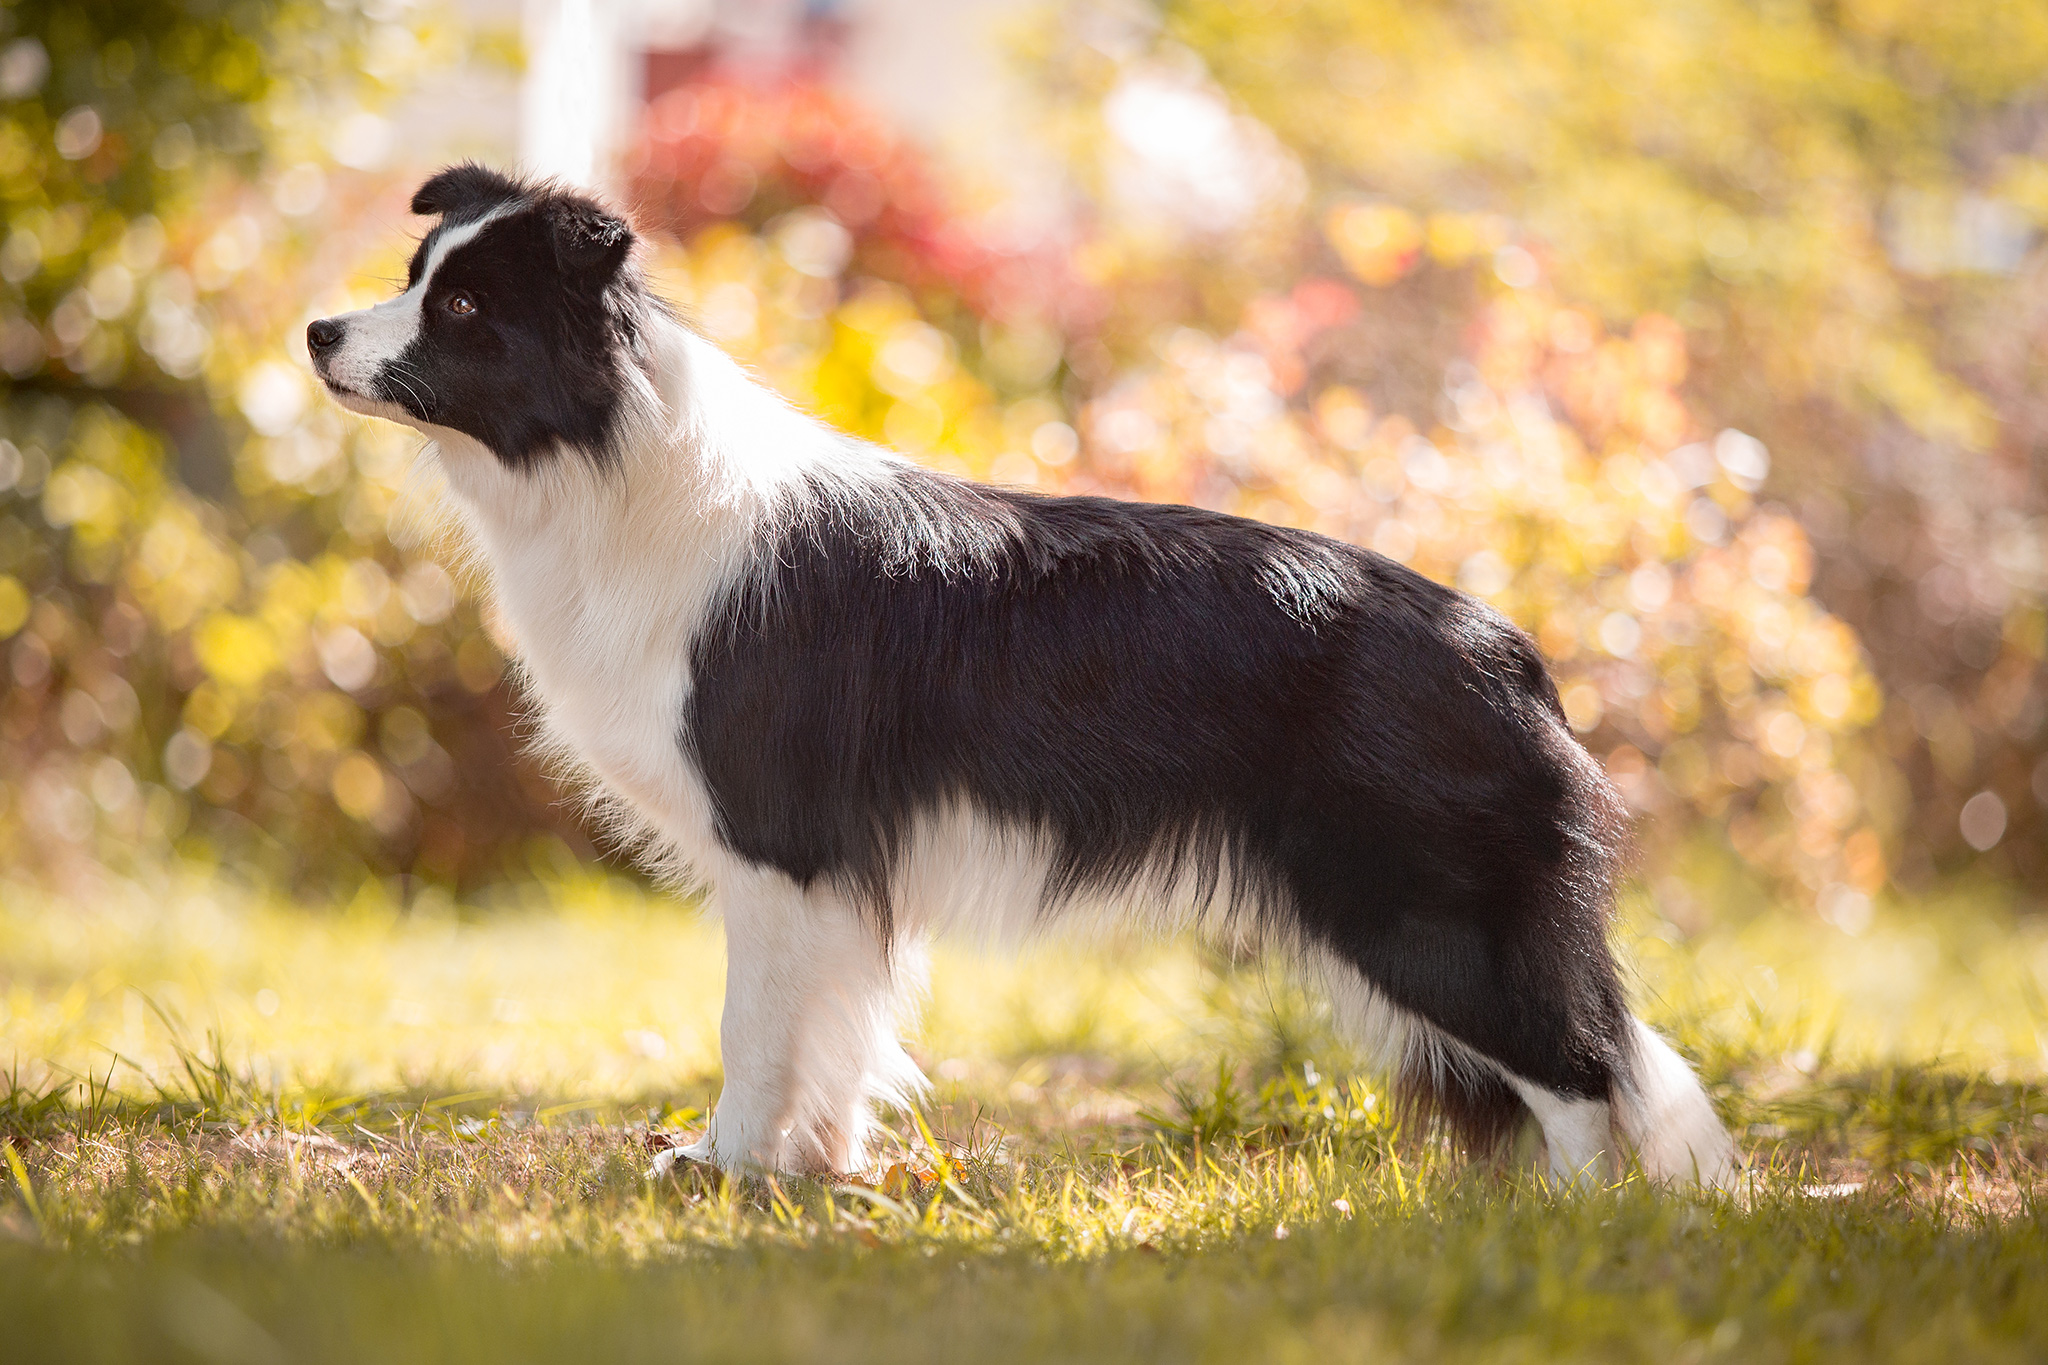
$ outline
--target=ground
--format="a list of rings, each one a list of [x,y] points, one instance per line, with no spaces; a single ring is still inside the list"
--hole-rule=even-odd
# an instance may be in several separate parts
[[[0,1339],[9,1360],[1210,1360],[2019,1361],[2048,1354],[2047,1088],[2048,924],[2015,916],[1988,893],[1884,908],[1854,935],[1795,908],[1745,916],[1695,897],[1683,930],[1633,895],[1620,934],[1645,1013],[1699,1063],[1754,1167],[1735,1197],[1664,1194],[1630,1178],[1595,1192],[1551,1189],[1524,1151],[1477,1166],[1394,1120],[1380,1079],[1330,1039],[1321,1013],[1270,963],[1222,963],[1181,944],[1041,950],[1011,962],[943,949],[916,1051],[937,1085],[923,1112],[891,1116],[895,1141],[861,1182],[729,1181],[693,1168],[650,1180],[650,1151],[696,1124],[715,1093],[720,935],[686,906],[601,875],[552,879],[462,907],[428,894],[402,909],[374,888],[344,907],[300,907],[187,874],[145,887],[117,882],[63,896],[0,886],[0,1156]]]

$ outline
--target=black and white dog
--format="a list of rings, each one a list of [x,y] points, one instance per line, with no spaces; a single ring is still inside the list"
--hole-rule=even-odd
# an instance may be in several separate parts
[[[1607,1169],[1619,1135],[1653,1178],[1727,1183],[1736,1152],[1689,1067],[1629,1011],[1605,935],[1625,816],[1604,773],[1569,733],[1544,664],[1528,637],[1485,605],[1369,552],[1318,536],[1198,509],[1029,494],[948,478],[830,429],[768,392],[646,290],[628,223],[589,198],[464,164],[425,182],[412,210],[436,217],[398,298],[308,327],[315,369],[342,404],[425,432],[490,572],[546,733],[638,827],[667,866],[691,868],[715,889],[730,947],[722,1032],[725,1088],[706,1134],[684,1154],[728,1167],[850,1172],[866,1165],[876,1100],[908,1104],[925,1084],[897,1032],[923,981],[923,942],[940,928],[1014,939],[1052,929],[1135,926],[1287,951],[1328,992],[1341,1021],[1474,1148],[1497,1145],[1533,1113],[1559,1175]]]

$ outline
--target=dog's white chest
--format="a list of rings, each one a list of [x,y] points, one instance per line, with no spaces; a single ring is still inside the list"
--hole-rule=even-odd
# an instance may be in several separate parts
[[[708,596],[715,589],[695,567],[689,544],[635,542],[616,534],[587,538],[557,526],[557,535],[514,541],[484,532],[500,609],[516,638],[515,649],[554,758],[586,771],[678,851],[689,857],[706,847],[710,834],[708,803],[683,748],[684,709],[688,693],[688,651]]]

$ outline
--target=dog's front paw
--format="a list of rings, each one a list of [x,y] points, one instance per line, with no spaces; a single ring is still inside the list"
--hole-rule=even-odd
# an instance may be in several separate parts
[[[740,1136],[745,1128],[719,1124],[715,1115],[702,1135],[688,1144],[672,1146],[655,1154],[649,1173],[655,1179],[672,1171],[678,1162],[687,1161],[711,1167],[733,1174],[780,1168],[772,1155],[753,1150]]]
[[[644,1173],[646,1178],[657,1180],[671,1173],[679,1162],[690,1162],[709,1165],[716,1165],[713,1153],[713,1134],[708,1130],[695,1141],[685,1144],[663,1135],[650,1135],[648,1146],[660,1145],[653,1153],[649,1168]]]

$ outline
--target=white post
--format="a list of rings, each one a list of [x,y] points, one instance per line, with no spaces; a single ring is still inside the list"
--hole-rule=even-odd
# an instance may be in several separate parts
[[[611,170],[625,116],[636,91],[623,49],[619,7],[613,0],[527,0],[523,29],[528,64],[521,94],[520,158],[526,170],[588,189],[599,189]]]

